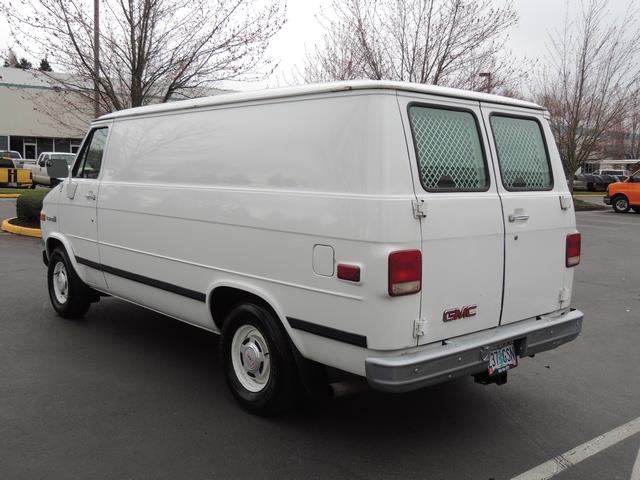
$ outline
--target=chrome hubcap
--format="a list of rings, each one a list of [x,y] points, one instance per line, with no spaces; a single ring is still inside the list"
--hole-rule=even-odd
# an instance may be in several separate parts
[[[236,330],[232,340],[231,351],[233,368],[236,376],[244,388],[254,393],[262,390],[267,384],[270,377],[270,358],[266,340],[260,331],[255,327],[251,325],[243,325]]]
[[[628,204],[628,202],[624,199],[618,199],[616,202],[616,207],[617,205],[618,209],[623,210],[627,208]]]
[[[68,278],[65,266],[63,262],[59,262],[54,266],[53,279],[53,287],[55,296],[58,302],[62,304],[66,303],[68,299]]]

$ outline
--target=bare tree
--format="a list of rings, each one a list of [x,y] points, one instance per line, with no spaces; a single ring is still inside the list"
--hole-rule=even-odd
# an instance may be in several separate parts
[[[631,101],[629,103],[627,116],[624,123],[625,129],[625,150],[624,154],[626,159],[640,159],[640,95],[632,95]]]
[[[51,74],[48,78],[63,91],[74,91],[73,98],[81,97],[85,100],[76,108],[91,111],[95,83],[99,92],[100,111],[105,112],[159,102],[165,102],[172,98],[198,96],[224,80],[261,78],[272,70],[271,60],[264,55],[270,40],[283,26],[286,6],[279,0],[101,0],[99,42],[99,68],[94,67],[93,1],[86,0],[8,0],[0,9],[8,19],[14,40],[26,51],[36,51],[67,75]]]
[[[4,61],[3,66],[6,67],[16,68],[20,68],[20,63],[15,53],[12,48],[11,50],[10,47],[6,52],[4,56]]]
[[[590,0],[583,5],[581,14],[574,23],[566,14],[564,29],[550,37],[547,67],[543,70],[537,91],[538,101],[547,107],[551,115],[551,124],[570,185],[575,171],[594,155],[600,142],[611,132],[630,111],[631,101],[638,93],[637,87],[640,74],[637,55],[640,48],[640,30],[636,27],[637,14],[629,8],[623,20],[617,22],[613,19],[607,22],[606,11],[608,0]]]
[[[500,7],[494,7],[491,0],[334,0],[332,6],[334,13],[330,18],[325,18],[325,32],[322,43],[308,54],[302,75],[306,81],[320,81],[361,78],[395,80],[482,89],[486,89],[486,80],[477,76],[483,72],[491,72],[491,89],[501,86],[513,72],[513,64],[500,54],[506,30],[517,22],[517,17],[509,1]]]

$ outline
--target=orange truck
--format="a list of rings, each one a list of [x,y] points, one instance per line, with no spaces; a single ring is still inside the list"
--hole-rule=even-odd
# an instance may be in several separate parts
[[[12,158],[4,156],[0,156],[0,187],[32,188],[35,186],[32,181],[32,173],[29,169],[18,168]]]
[[[626,213],[631,209],[636,212],[640,212],[640,169],[630,175],[626,181],[609,184],[607,188],[607,193],[603,200],[606,205],[611,205],[616,213]]]

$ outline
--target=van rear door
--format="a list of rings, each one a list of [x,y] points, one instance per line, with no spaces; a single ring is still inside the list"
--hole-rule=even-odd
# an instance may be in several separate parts
[[[425,344],[495,327],[499,324],[503,278],[503,254],[504,228],[501,207],[478,102],[432,96],[398,93],[398,99],[404,124],[416,195],[424,216],[420,219],[421,225],[423,266],[422,270],[421,313],[424,335],[418,337],[417,344]]]
[[[572,284],[572,272],[565,266],[566,235],[575,232],[575,218],[571,199],[558,153],[548,124],[541,111],[511,108],[492,104],[482,104],[484,122],[489,132],[489,139],[499,178],[497,184],[502,203],[505,226],[505,282],[501,324],[506,324],[552,312],[568,305]]]

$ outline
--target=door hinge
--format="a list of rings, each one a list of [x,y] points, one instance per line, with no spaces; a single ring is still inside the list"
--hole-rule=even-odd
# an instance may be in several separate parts
[[[418,338],[424,336],[424,329],[425,323],[426,323],[424,319],[414,320],[413,335],[414,338]]]
[[[570,207],[572,203],[572,197],[569,195],[560,195],[559,197],[561,209],[564,210],[568,210]]]
[[[414,217],[417,219],[425,218],[427,216],[426,211],[426,205],[424,201],[425,200],[413,200],[413,209]]]
[[[570,296],[570,292],[568,288],[566,287],[562,287],[559,292],[559,301],[561,305],[569,300]]]

